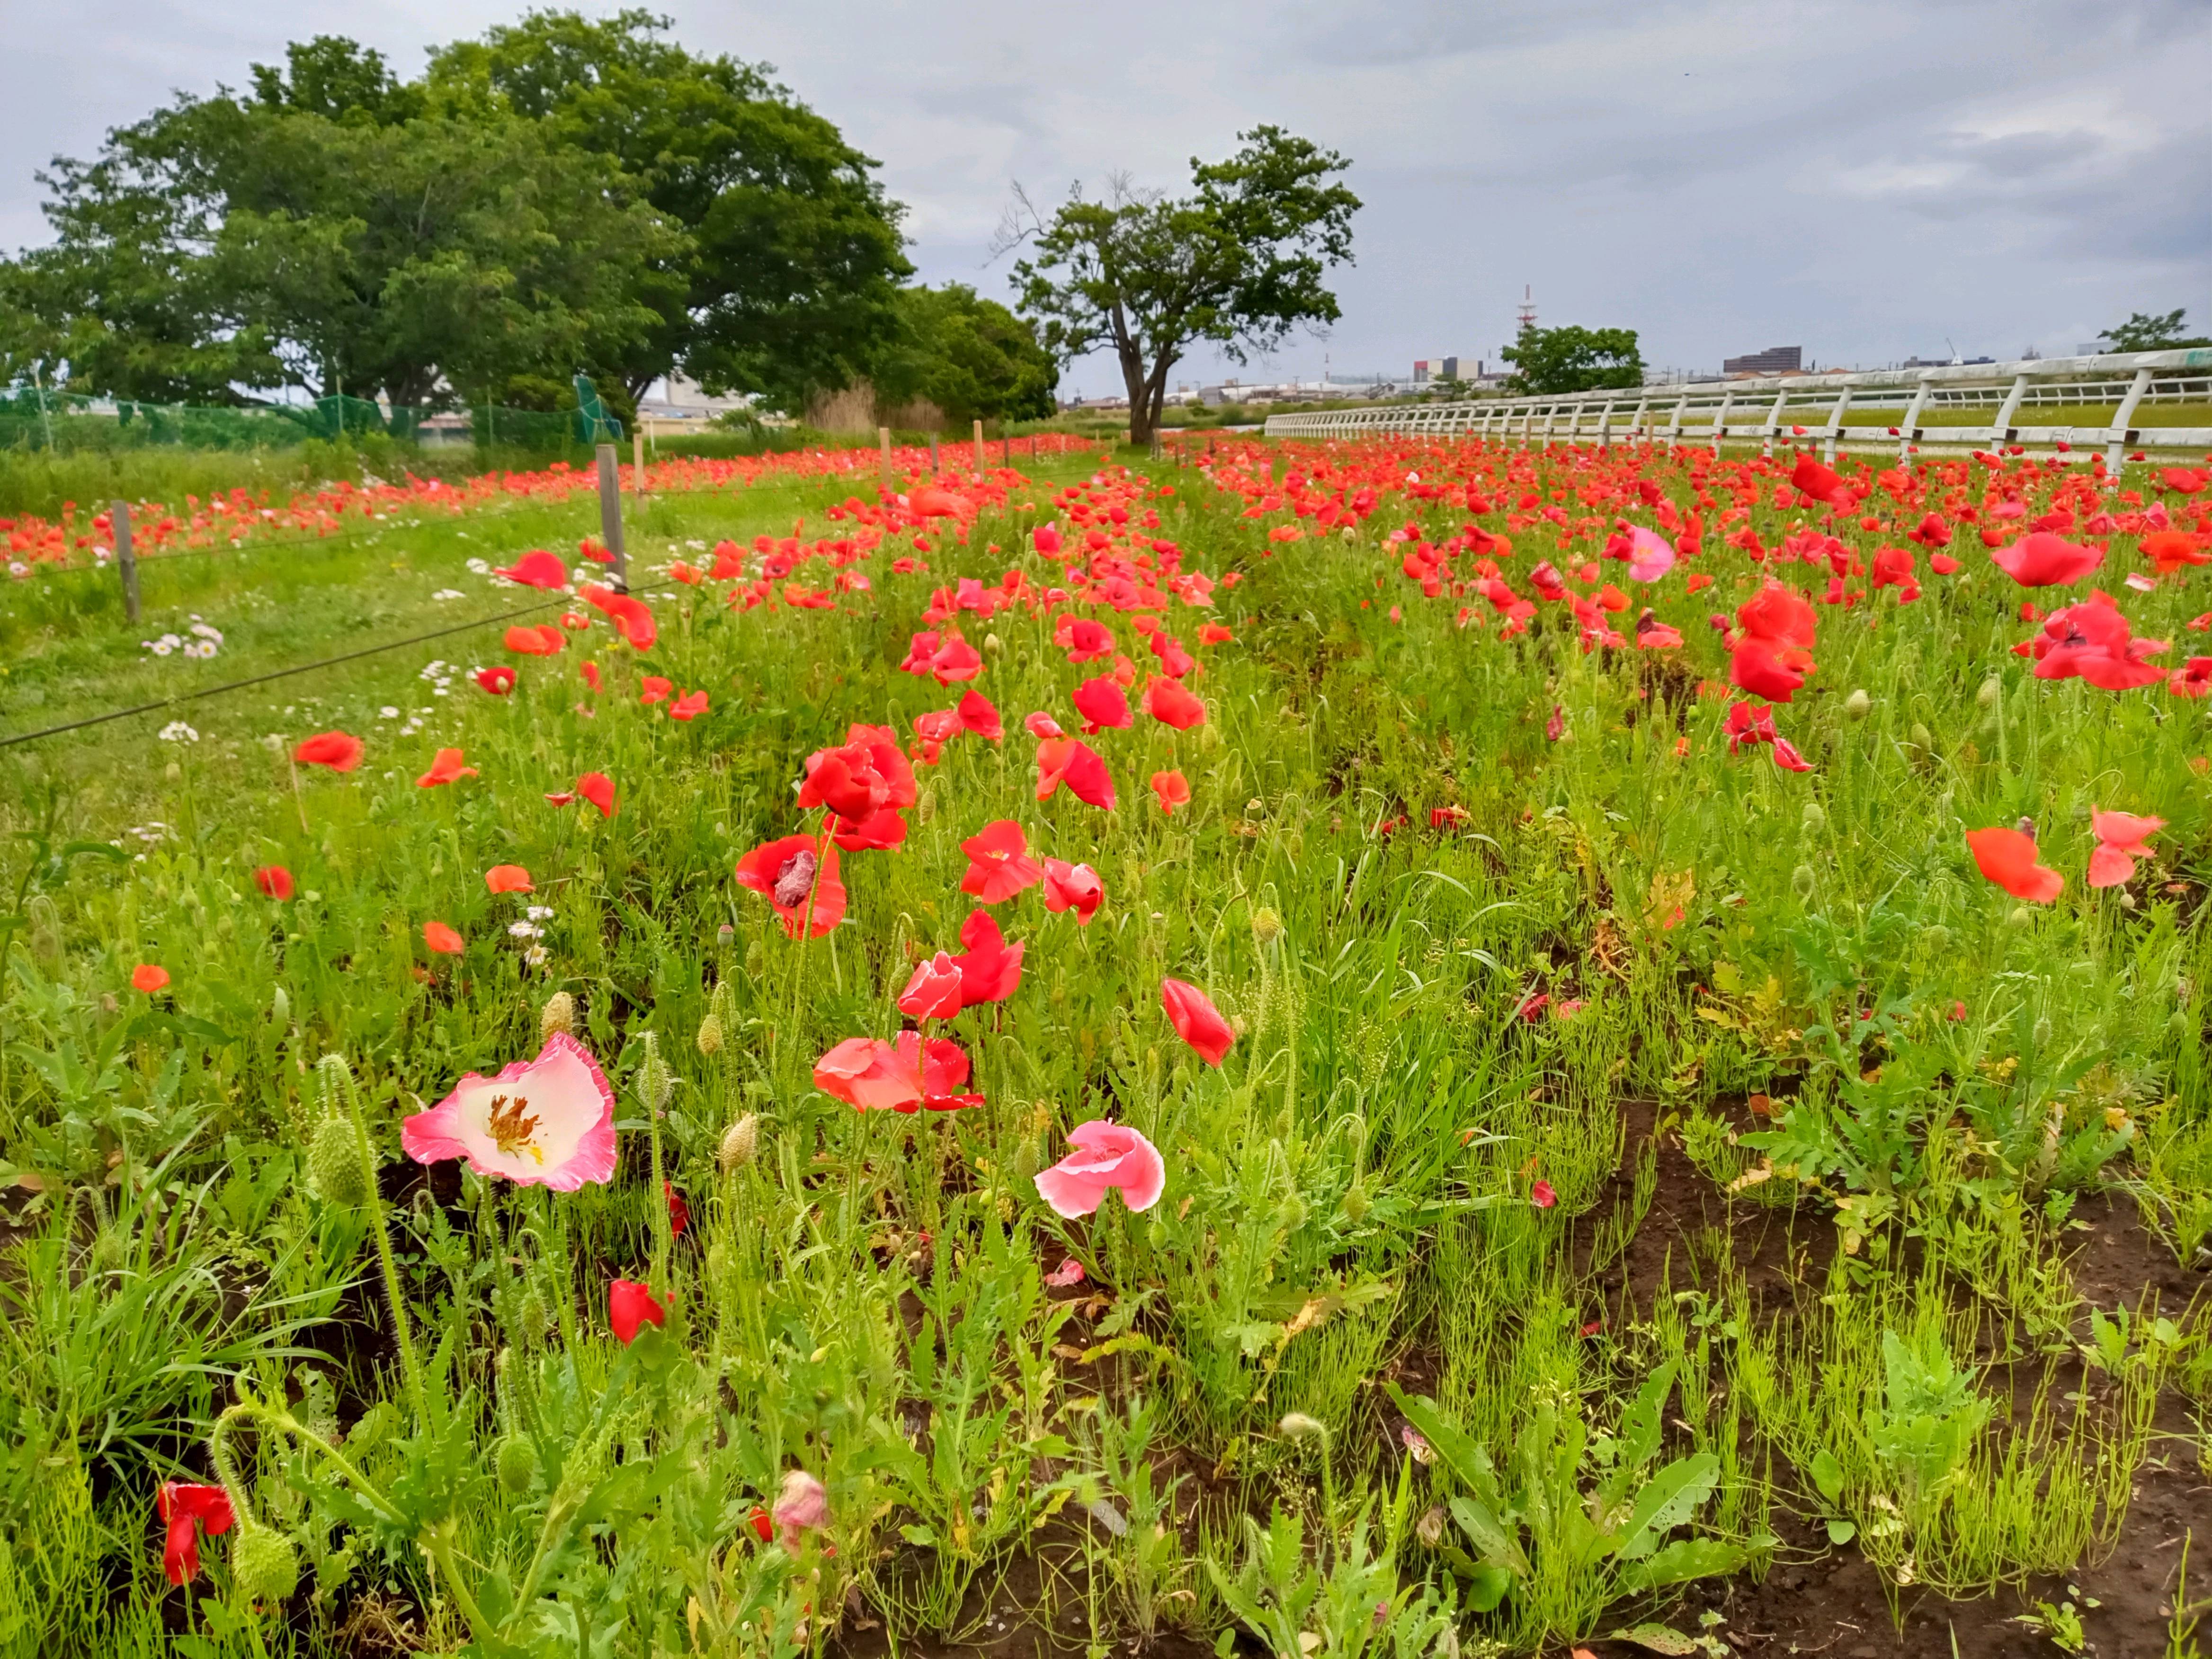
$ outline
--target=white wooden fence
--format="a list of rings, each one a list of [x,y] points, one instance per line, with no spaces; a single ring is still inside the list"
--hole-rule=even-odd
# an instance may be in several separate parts
[[[1758,443],[1765,453],[1793,441],[1818,441],[1830,460],[1843,451],[2026,447],[2040,451],[2103,448],[2111,467],[2136,451],[2181,459],[2212,452],[2212,426],[2136,425],[2145,406],[2212,404],[2212,348],[1882,371],[1747,377],[1551,396],[1512,397],[1271,416],[1267,436],[1339,439],[1383,434],[1476,435],[1537,446],[1650,442],[1668,447]],[[2108,406],[2114,412],[2100,424],[2030,424],[2038,410],[2099,413]]]

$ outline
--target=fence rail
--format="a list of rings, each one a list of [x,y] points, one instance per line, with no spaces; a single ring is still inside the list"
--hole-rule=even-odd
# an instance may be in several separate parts
[[[1534,445],[1637,442],[1707,445],[1757,442],[1769,453],[1779,441],[1816,440],[1832,461],[1838,451],[1911,450],[1914,447],[2102,447],[2111,466],[2130,453],[2212,451],[2212,426],[2136,425],[2144,405],[2212,404],[2212,348],[1881,371],[1762,376],[1634,388],[1273,416],[1265,424],[1267,437],[1347,438],[1384,434],[1488,437]],[[2027,424],[2022,415],[2048,407],[2100,410],[2108,404],[2115,412],[2102,424]],[[1986,422],[1957,420],[1987,408]]]

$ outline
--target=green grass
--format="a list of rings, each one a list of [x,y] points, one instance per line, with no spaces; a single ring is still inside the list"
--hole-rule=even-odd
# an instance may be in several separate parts
[[[1770,545],[1796,520],[1757,460],[1615,457],[1706,517],[1705,554],[1638,595],[1686,636],[1678,653],[1583,650],[1564,605],[1511,640],[1475,592],[1424,599],[1390,532],[1459,534],[1466,510],[1404,483],[1482,482],[1516,591],[1543,557],[1572,573],[1626,506],[1577,456],[1423,447],[1223,451],[1223,468],[1102,475],[1095,491],[1226,587],[1158,614],[1200,661],[1206,723],[1102,732],[1117,807],[1036,799],[1032,709],[1077,729],[1067,661],[1058,614],[1096,616],[1147,666],[1141,635],[1103,605],[958,616],[1006,737],[958,736],[922,766],[902,847],[842,854],[847,921],[802,946],[731,871],[752,847],[802,828],[793,782],[854,723],[911,727],[963,690],[896,672],[940,585],[1068,580],[1024,550],[1091,460],[1048,465],[901,575],[912,526],[878,547],[832,610],[742,605],[659,574],[723,538],[850,538],[873,473],[651,498],[629,532],[660,637],[641,659],[597,624],[551,658],[511,657],[494,626],[0,752],[0,1653],[370,1653],[384,1631],[434,1652],[800,1653],[872,1619],[901,1642],[985,1636],[1018,1566],[1035,1623],[1107,1647],[1171,1631],[1346,1653],[1557,1652],[1780,1559],[1799,1518],[1906,1587],[1967,1598],[2097,1565],[2119,1536],[2160,1401],[2204,1410],[2205,1309],[2086,1306],[2069,1267],[2081,1195],[2126,1185],[2190,1264],[2212,1215],[2205,1042],[2212,702],[2032,678],[2018,588],[1963,544],[1964,573],[1818,611],[1817,673],[1774,718],[1814,771],[1726,745],[1727,660],[1706,624],[1778,571],[1818,594],[1829,565],[1753,567],[1718,533],[1731,501]],[[523,602],[471,568],[597,530],[586,499],[383,523],[349,541],[147,561],[136,629],[108,572],[52,570],[0,589],[0,737],[403,638]],[[1027,891],[992,911],[1026,952],[1018,990],[951,1021],[985,1104],[949,1115],[856,1114],[813,1085],[814,1061],[842,1038],[890,1036],[914,962],[962,945],[963,839],[1011,817],[1039,854],[1093,865],[1107,899],[1087,928]],[[398,1125],[468,1073],[526,1058],[566,1018],[616,1085],[620,1167],[574,1193],[413,1174]],[[224,1475],[301,1569],[289,1595],[253,1595],[239,1532],[206,1541],[192,1598],[161,1583],[154,1485]],[[1167,1164],[1161,1203],[1062,1220],[1031,1179],[1098,1116],[1141,1130]],[[1962,832],[2027,817],[2067,890],[2054,906],[2021,906],[1976,873]],[[2203,575],[2135,593],[2128,536],[2094,579],[2179,664]],[[2084,888],[2092,806],[2163,817],[2152,863],[2124,890]],[[1218,1069],[1176,1037],[1159,1000],[1167,975],[1203,988],[1238,1033]],[[828,1528],[764,1546],[749,1520],[799,1469],[827,1487]],[[1381,502],[1347,537],[1247,501],[1367,485]],[[665,1291],[669,1322],[624,1346],[607,1328],[613,1279]],[[1571,555],[1507,499],[1527,488],[1595,519]],[[290,745],[335,728],[368,744],[349,775],[290,763]],[[213,660],[150,657],[138,644],[200,616],[224,635]],[[615,781],[617,815],[546,801],[588,770]],[[689,724],[640,699],[647,673],[712,699]],[[1779,1280],[1751,1259],[1765,1220],[1807,1242]],[[428,790],[414,780],[448,745],[478,775]],[[504,661],[520,684],[492,697],[456,670]],[[1193,800],[1167,817],[1146,781],[1173,768]],[[532,895],[488,892],[493,864],[525,866]],[[686,1195],[690,1224],[672,1237],[656,1173]],[[252,872],[281,863],[299,890],[278,904]],[[424,950],[429,920],[462,933],[459,957]],[[159,997],[130,988],[137,963],[173,976]],[[831,586],[823,558],[771,583]]]

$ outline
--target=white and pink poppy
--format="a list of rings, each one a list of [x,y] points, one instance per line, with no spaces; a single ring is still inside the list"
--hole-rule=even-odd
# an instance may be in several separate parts
[[[1038,1172],[1034,1178],[1039,1194],[1060,1217],[1071,1218],[1094,1213],[1109,1189],[1120,1188],[1126,1206],[1133,1212],[1146,1211],[1158,1202],[1164,1189],[1165,1172],[1162,1155],[1142,1133],[1124,1125],[1097,1119],[1075,1126],[1067,1139],[1078,1149],[1050,1168]]]
[[[613,1091],[595,1057],[569,1035],[556,1032],[532,1061],[511,1063],[492,1079],[468,1073],[438,1105],[409,1116],[402,1125],[403,1148],[408,1156],[424,1164],[460,1157],[479,1175],[573,1192],[586,1182],[607,1183],[617,1168]]]
[[[1654,532],[1639,526],[1631,527],[1632,547],[1628,562],[1628,574],[1634,580],[1648,583],[1658,580],[1674,567],[1677,556],[1674,548],[1663,538]]]

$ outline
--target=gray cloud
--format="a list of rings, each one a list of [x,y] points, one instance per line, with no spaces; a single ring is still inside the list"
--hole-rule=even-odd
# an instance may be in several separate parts
[[[1345,317],[1327,342],[1295,343],[1275,359],[1282,372],[1351,368],[1401,373],[1417,355],[1494,356],[1527,283],[1546,321],[1636,325],[1653,362],[1711,369],[1724,354],[1796,341],[1822,362],[1882,362],[1951,340],[1967,351],[2069,347],[2136,308],[2212,310],[2211,8],[2200,0],[1790,1],[1672,0],[1632,8],[1592,0],[1300,0],[1072,9],[976,0],[957,9],[854,0],[785,8],[751,0],[663,0],[688,44],[774,63],[785,82],[882,161],[925,275],[1004,295],[1006,264],[986,264],[987,243],[1016,178],[1042,202],[1119,168],[1169,188],[1187,180],[1189,156],[1224,154],[1239,128],[1275,120],[1352,157],[1358,262],[1337,281]],[[42,238],[31,170],[54,150],[88,153],[105,126],[135,118],[178,88],[204,92],[313,32],[351,33],[413,70],[424,46],[514,15],[521,0],[302,0],[280,10],[240,0],[83,0],[10,19],[15,118],[0,131],[0,246]],[[1095,392],[1115,383],[1109,364],[1079,365],[1071,382]]]

